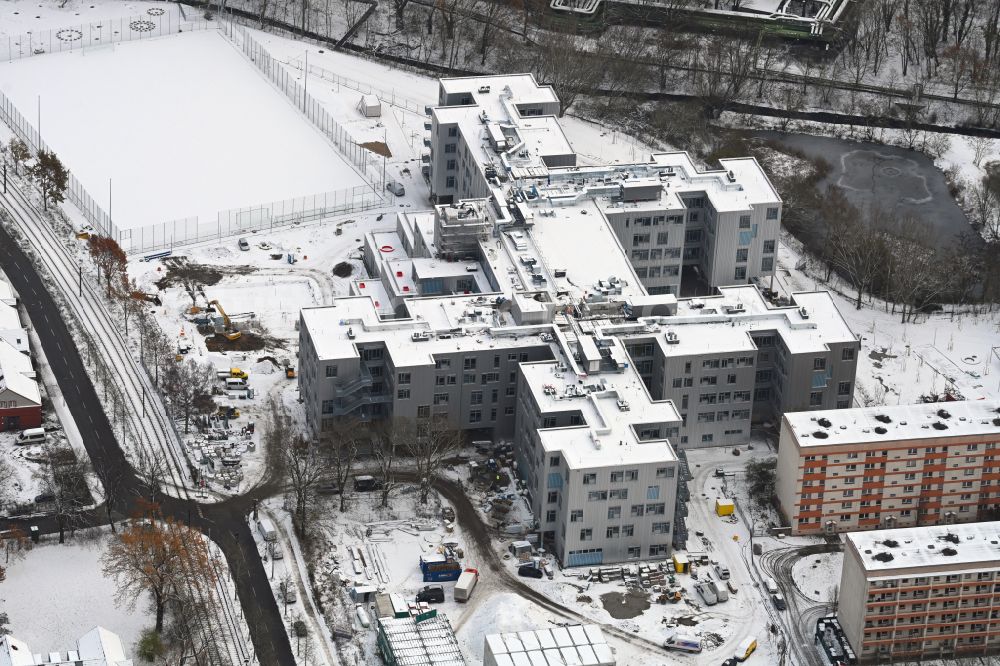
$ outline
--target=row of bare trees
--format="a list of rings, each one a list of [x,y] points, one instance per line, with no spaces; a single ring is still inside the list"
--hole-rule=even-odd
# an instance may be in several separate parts
[[[295,530],[301,537],[309,533],[319,502],[321,488],[333,488],[337,494],[339,512],[348,509],[349,492],[353,477],[362,470],[378,477],[378,507],[384,509],[389,508],[391,499],[404,478],[417,484],[420,504],[428,504],[434,478],[459,450],[464,442],[464,434],[443,419],[412,419],[400,417],[380,421],[364,422],[352,417],[335,418],[332,426],[316,439],[298,433],[284,405],[272,397],[268,405],[264,441],[272,467],[278,467],[291,510]]]
[[[820,221],[826,238],[820,245],[820,257],[826,267],[828,280],[835,271],[851,286],[856,307],[860,309],[865,296],[880,298],[894,312],[899,312],[903,323],[912,321],[915,316],[942,302],[949,302],[957,305],[992,302],[996,298],[1000,277],[1000,268],[995,259],[998,247],[995,243],[983,243],[971,234],[957,242],[941,242],[926,221],[907,214],[901,214],[875,206],[859,209],[848,202],[839,188],[830,188],[826,194],[826,212]]]

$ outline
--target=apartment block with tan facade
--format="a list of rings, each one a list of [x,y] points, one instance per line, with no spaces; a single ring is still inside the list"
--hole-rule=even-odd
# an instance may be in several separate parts
[[[992,400],[786,413],[782,419],[778,456],[776,493],[781,513],[794,534],[834,533],[876,529],[972,522],[995,517],[1000,509],[1000,401]]]
[[[1000,521],[959,525],[945,525],[850,533],[844,536],[845,550],[837,614],[846,637],[863,664],[897,663],[949,657],[969,657],[1000,652]]]

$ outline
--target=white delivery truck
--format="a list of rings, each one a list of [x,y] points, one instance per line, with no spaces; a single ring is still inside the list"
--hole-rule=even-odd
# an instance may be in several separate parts
[[[458,602],[464,602],[469,600],[478,581],[479,575],[478,570],[473,568],[467,568],[462,572],[457,580],[454,590],[454,599]]]
[[[728,590],[723,583],[713,580],[709,580],[707,583],[710,588],[715,595],[719,604],[728,601],[729,597]]]
[[[666,638],[663,644],[664,648],[695,653],[700,653],[702,650],[702,644],[700,639],[692,634],[681,632],[675,632]]]
[[[261,518],[257,523],[258,532],[266,542],[273,542],[277,541],[277,532],[274,525],[270,519],[266,518]]]

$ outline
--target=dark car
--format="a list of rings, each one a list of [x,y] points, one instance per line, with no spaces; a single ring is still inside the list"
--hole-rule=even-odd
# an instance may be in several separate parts
[[[54,502],[56,498],[54,494],[50,493],[44,493],[35,497],[34,502],[37,504],[41,504],[45,503]]]
[[[784,611],[788,608],[785,600],[782,594],[778,593],[772,595],[772,601],[775,607],[780,611]]]
[[[527,577],[540,579],[544,576],[544,572],[539,568],[530,563],[519,567],[518,570],[518,575],[522,577]]]
[[[419,591],[416,596],[416,602],[435,603],[440,603],[444,602],[445,598],[443,587],[439,585],[433,585],[429,586],[426,586]]]

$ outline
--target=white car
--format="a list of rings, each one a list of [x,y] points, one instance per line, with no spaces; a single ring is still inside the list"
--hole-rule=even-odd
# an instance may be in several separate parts
[[[238,241],[238,246],[241,251],[250,251],[250,244],[246,238],[240,238]]]

